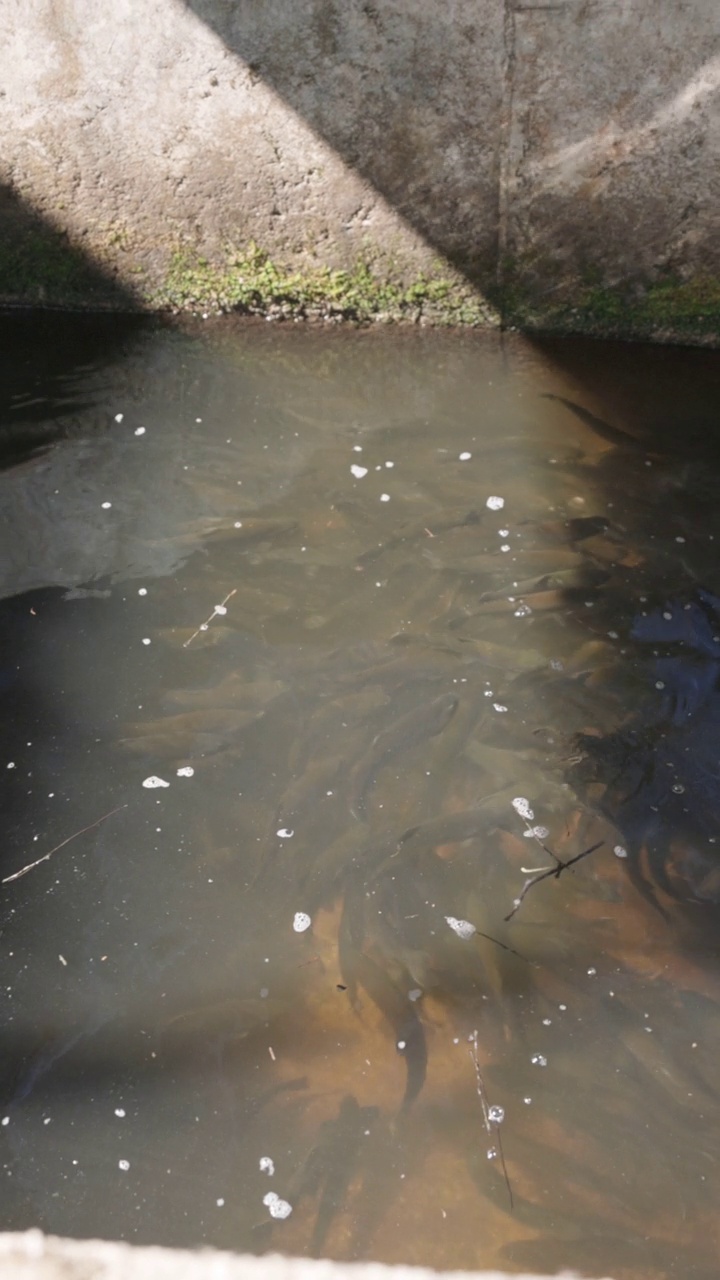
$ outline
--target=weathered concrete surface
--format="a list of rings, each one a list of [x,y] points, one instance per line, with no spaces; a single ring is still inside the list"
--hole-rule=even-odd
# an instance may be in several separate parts
[[[131,1280],[210,1280],[438,1280],[439,1273],[424,1269],[398,1266],[390,1268],[379,1264],[346,1264],[271,1256],[258,1258],[208,1250],[194,1253],[155,1247],[138,1247],[102,1241],[75,1241],[46,1236],[35,1230],[24,1233],[0,1235],[0,1267],[4,1280]],[[489,1272],[443,1272],[443,1280],[507,1280],[507,1273]],[[556,1280],[579,1280],[575,1273],[565,1272]],[[537,1275],[516,1275],[516,1280],[542,1280]]]
[[[0,297],[118,303],[119,297],[184,305],[247,300],[227,283],[242,273],[256,281],[260,306],[284,289],[245,260],[233,267],[227,252],[255,242],[274,259],[302,273],[285,295],[302,312],[304,280],[319,266],[351,271],[360,258],[371,260],[376,280],[413,281],[432,273],[474,289],[476,305],[453,317],[537,324],[544,319],[581,327],[711,334],[720,329],[719,138],[716,103],[720,77],[720,7],[703,0],[678,0],[671,6],[648,6],[647,0],[382,0],[150,0],[101,5],[89,0],[1,0],[0,19],[5,74],[0,99],[1,178],[13,208],[0,204]],[[19,210],[43,220],[51,240],[67,233],[67,259],[91,265],[108,283],[105,300],[65,264],[64,275],[36,232],[28,255]],[[366,298],[368,311],[398,309],[400,293]],[[217,266],[213,279],[190,268],[197,254]],[[427,300],[418,286],[410,309],[417,318]]]

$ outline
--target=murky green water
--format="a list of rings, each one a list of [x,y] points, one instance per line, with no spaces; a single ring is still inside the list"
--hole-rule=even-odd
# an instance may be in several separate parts
[[[61,1234],[468,1267],[575,1269],[618,1277],[715,1277],[717,1256],[720,847],[719,640],[720,365],[715,354],[476,336],[302,331],[223,325],[182,332],[63,321],[5,322],[0,372],[3,406],[1,667],[5,877],[57,851],[2,889],[3,1044],[0,1149],[5,1230],[36,1224]]]

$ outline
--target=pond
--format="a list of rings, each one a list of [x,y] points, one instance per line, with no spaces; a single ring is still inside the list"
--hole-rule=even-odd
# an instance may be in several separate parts
[[[501,335],[326,329],[210,321],[171,326],[121,320],[8,317],[2,321],[0,768],[3,792],[0,1127],[3,1227],[177,1245],[498,1270],[571,1268],[619,1279],[716,1277],[718,1255],[720,978],[720,657],[720,364],[715,353]]]

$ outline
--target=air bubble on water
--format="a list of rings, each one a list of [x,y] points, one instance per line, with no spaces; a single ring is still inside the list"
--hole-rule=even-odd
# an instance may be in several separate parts
[[[497,496],[490,496],[486,501],[486,506],[492,510],[501,510],[504,506],[505,502],[504,498]]]
[[[508,711],[508,707],[504,705],[496,703],[492,703],[494,708],[498,713],[505,713]]]
[[[628,854],[626,848],[619,844],[618,844],[613,847],[613,853],[619,858],[627,858]]]
[[[533,1065],[537,1065],[541,1067],[547,1067],[547,1058],[541,1054],[537,1053],[532,1055],[530,1060]]]
[[[362,452],[362,446],[356,444],[352,447],[354,452],[358,453]]]
[[[262,1156],[259,1160],[259,1168],[261,1172],[265,1173],[270,1177],[274,1175],[275,1171],[274,1161],[268,1156]]]
[[[178,777],[190,777],[194,776],[194,768],[191,766],[183,766],[178,768],[176,772]]]
[[[101,504],[102,509],[109,509],[112,507],[112,503],[108,501],[106,501]]]
[[[469,451],[464,451],[459,454],[459,461],[466,461],[471,459],[472,455]]]
[[[512,806],[519,815],[528,821],[534,820],[534,812],[527,798],[518,795],[511,802]]]
[[[151,643],[151,638],[142,638],[142,644],[148,647]]]
[[[550,1026],[552,1022],[553,1021],[549,1018],[544,1018],[541,1023],[545,1026]]]
[[[683,536],[677,536],[675,540],[677,543],[684,544],[686,540]]]
[[[155,775],[151,775],[142,782],[142,787],[149,789],[166,788],[170,786],[170,783],[163,779]]]
[[[445,919],[449,926],[461,939],[466,940],[473,936],[476,932],[476,928],[471,922],[446,915]]]
[[[655,682],[655,688],[659,690],[661,690],[665,688],[665,684],[663,681],[659,680]]]
[[[497,1158],[498,1153],[496,1148],[491,1147],[487,1151],[487,1156],[488,1160],[492,1160]]]
[[[411,1002],[414,1002],[421,998],[422,994],[422,990],[418,988],[414,988],[408,992],[408,997]]]
[[[215,605],[213,611],[215,615],[223,616],[227,614],[227,607],[221,604]]]
[[[125,1118],[126,1114],[125,1109],[121,1108],[116,1108],[114,1111],[114,1115],[119,1118]]]
[[[129,1170],[130,1166],[130,1162],[124,1159],[118,1160],[118,1166],[121,1170],[125,1171]]]
[[[504,538],[508,536],[509,536],[509,530],[507,529],[502,529],[498,530],[498,535]]]
[[[395,464],[394,461],[390,460],[386,460],[384,464],[386,468],[391,469],[393,468]]]
[[[614,631],[608,631],[607,635],[608,635],[609,638],[614,639],[618,639],[619,637],[618,633]]]
[[[506,543],[505,544],[501,544],[500,549],[501,553],[506,553],[510,551],[511,549],[510,545]]]
[[[142,587],[138,589],[138,595],[141,596],[145,596],[149,593],[147,593],[147,588]]]
[[[277,830],[276,834],[279,838],[284,839],[288,839],[294,837],[294,830],[287,828],[281,828]]]
[[[493,1123],[499,1124],[503,1122],[505,1117],[505,1111],[502,1106],[493,1104],[488,1109],[488,1120]]]
[[[218,1207],[222,1207],[225,1205],[225,1201],[222,1197],[216,1199],[216,1206]]]
[[[522,602],[514,612],[514,616],[519,617],[524,617],[528,616],[532,613],[532,609],[526,604]]]
[[[386,502],[390,501],[390,495],[386,493],[384,493],[380,495],[380,501],[382,502]]]
[[[7,1126],[10,1122],[10,1118],[7,1114],[6,1116],[4,1116],[1,1122],[2,1126]]]
[[[588,976],[596,976],[597,974],[597,970],[595,967],[591,967],[587,969],[587,972]]]
[[[135,436],[141,436],[145,434],[146,428],[141,426],[136,428],[134,432]]]
[[[525,1097],[524,1096],[523,1101],[525,1105],[531,1105],[532,1101],[532,1097]]]
[[[405,1040],[399,1040],[396,1046],[399,1052],[404,1052],[407,1046]]]
[[[312,924],[311,918],[306,912],[296,912],[293,921],[293,930],[299,933],[305,932]]]
[[[677,783],[672,785],[672,791],[676,794],[683,794],[685,790],[684,784]]]
[[[114,420],[118,423],[122,422],[124,417],[123,413],[117,413],[115,416]]]
[[[542,840],[547,839],[550,833],[548,828],[541,826],[531,826],[522,833],[525,838],[534,838]]]
[[[351,474],[358,479],[362,478],[368,474],[368,468],[361,466],[358,464],[352,464],[350,468]]]

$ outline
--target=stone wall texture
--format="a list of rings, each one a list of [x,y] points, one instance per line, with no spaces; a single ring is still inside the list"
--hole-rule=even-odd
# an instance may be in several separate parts
[[[710,0],[358,0],[39,0],[0,0],[3,75],[0,87],[0,299],[146,304],[165,296],[170,265],[200,257],[221,268],[253,241],[274,260],[301,273],[324,268],[354,270],[359,260],[370,262],[376,279],[412,280],[441,273],[487,304],[486,316],[512,318],[601,314],[618,296],[661,329],[669,306],[689,312],[695,329],[713,329],[720,314],[720,6]]]

